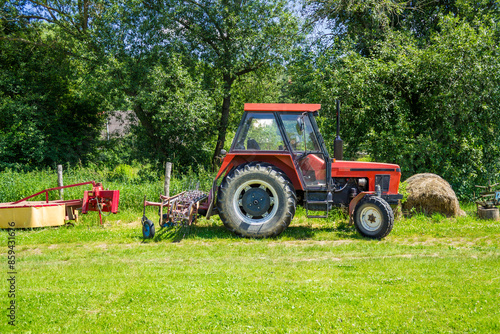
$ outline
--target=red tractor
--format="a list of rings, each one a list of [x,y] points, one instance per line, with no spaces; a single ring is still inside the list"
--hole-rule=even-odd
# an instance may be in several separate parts
[[[225,226],[231,231],[241,236],[258,238],[277,236],[287,228],[294,216],[297,204],[304,205],[308,218],[325,218],[332,207],[348,207],[350,217],[360,234],[366,237],[379,239],[388,235],[393,227],[394,215],[390,205],[397,204],[402,197],[398,192],[401,173],[399,166],[394,164],[348,161],[341,160],[342,150],[341,141],[338,135],[335,143],[336,159],[331,159],[315,120],[321,105],[317,104],[245,104],[245,111],[229,152],[225,155],[207,200],[198,207],[202,210],[206,210],[207,217],[218,213]],[[317,214],[309,214],[313,210]]]

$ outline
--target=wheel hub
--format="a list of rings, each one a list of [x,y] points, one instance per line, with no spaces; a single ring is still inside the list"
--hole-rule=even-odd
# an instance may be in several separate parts
[[[381,226],[382,222],[382,215],[380,211],[376,208],[371,206],[365,208],[361,211],[360,220],[361,218],[361,223],[366,230],[371,231],[376,231]]]
[[[265,214],[269,209],[271,205],[270,195],[262,188],[251,188],[245,192],[242,198],[242,209],[246,212],[252,216],[261,216]]]

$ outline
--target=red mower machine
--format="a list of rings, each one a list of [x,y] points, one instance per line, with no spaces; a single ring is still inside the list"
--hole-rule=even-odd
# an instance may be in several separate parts
[[[98,211],[101,225],[103,212],[112,213],[117,213],[119,201],[119,190],[104,190],[102,184],[92,181],[87,182],[52,188],[43,190],[27,197],[11,203],[0,203],[0,228],[25,228],[51,226],[59,226],[64,225],[66,220],[77,220],[79,209],[84,215],[90,211]],[[55,200],[49,201],[49,192],[67,188],[87,185],[92,184],[92,191],[84,191],[83,199],[63,200]],[[42,194],[45,194],[45,201],[27,201]]]
[[[322,105],[316,104],[245,104],[243,116],[229,152],[222,152],[224,159],[208,196],[194,198],[199,213],[206,212],[207,217],[218,213],[226,228],[240,236],[257,238],[277,236],[289,226],[298,204],[303,205],[309,218],[325,218],[333,207],[347,207],[351,220],[360,234],[369,238],[380,239],[388,235],[393,228],[394,216],[390,204],[397,204],[402,197],[398,192],[401,173],[399,166],[394,164],[351,161],[342,161],[342,142],[339,136],[339,105],[337,102],[337,137],[335,141],[335,159],[330,157],[315,119]],[[160,225],[183,223],[192,224],[193,219],[172,220],[173,211],[169,210],[170,215],[160,214]],[[143,215],[143,237],[148,238],[154,237],[154,224]],[[163,198],[161,203],[144,202],[144,206],[151,205],[174,207],[176,197]],[[183,217],[191,217],[193,203],[179,205],[179,210],[186,211]]]

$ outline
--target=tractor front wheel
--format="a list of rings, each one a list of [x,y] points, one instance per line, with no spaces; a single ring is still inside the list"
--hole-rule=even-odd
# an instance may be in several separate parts
[[[382,239],[390,233],[393,227],[394,221],[394,215],[390,206],[386,201],[379,197],[373,196],[367,196],[360,201],[357,205],[354,212],[354,220],[355,226],[359,233],[365,237],[376,239]]]
[[[226,227],[231,231],[242,236],[259,238],[276,236],[283,232],[290,223],[295,213],[296,205],[296,196],[293,186],[284,173],[272,165],[265,163],[249,163],[237,167],[226,176],[219,188],[217,205],[220,217]]]

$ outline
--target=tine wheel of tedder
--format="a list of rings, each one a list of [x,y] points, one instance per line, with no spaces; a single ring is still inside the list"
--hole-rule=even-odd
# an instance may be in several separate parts
[[[143,235],[144,239],[153,238],[155,233],[154,223],[146,217],[145,212],[146,206],[159,206],[159,221],[158,223],[161,229],[172,227],[189,227],[196,222],[200,202],[207,198],[207,194],[197,190],[186,191],[171,197],[160,195],[160,202],[151,202],[147,201],[145,196],[144,203],[143,216],[141,221],[143,228]]]

